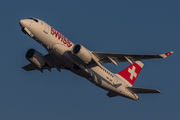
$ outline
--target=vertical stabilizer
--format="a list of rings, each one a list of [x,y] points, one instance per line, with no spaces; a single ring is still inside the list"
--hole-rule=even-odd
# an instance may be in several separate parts
[[[131,65],[126,68],[122,71],[118,73],[121,77],[122,77],[132,85],[133,85],[141,70],[144,65],[141,61],[137,61],[135,62]]]

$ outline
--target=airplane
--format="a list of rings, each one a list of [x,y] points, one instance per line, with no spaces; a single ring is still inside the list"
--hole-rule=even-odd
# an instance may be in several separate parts
[[[56,68],[60,73],[62,69],[69,70],[74,73],[89,80],[90,82],[103,89],[108,91],[107,96],[111,97],[120,96],[131,99],[136,101],[140,100],[137,94],[144,93],[162,93],[156,89],[152,89],[133,87],[133,85],[141,70],[144,64],[140,60],[165,58],[172,54],[174,52],[170,52],[163,54],[152,55],[150,54],[130,54],[112,53],[94,52],[89,50],[82,45],[73,43],[68,39],[52,27],[45,22],[39,19],[35,18],[27,18],[19,21],[22,32],[28,35],[40,44],[47,50],[48,54],[44,55],[34,49],[29,49],[26,53],[25,57],[30,63],[22,68],[27,71],[38,70],[42,72],[46,69],[50,71],[52,68]],[[114,63],[117,67],[117,62],[129,62],[131,66],[129,66],[117,74],[113,73],[102,65],[108,63]]]

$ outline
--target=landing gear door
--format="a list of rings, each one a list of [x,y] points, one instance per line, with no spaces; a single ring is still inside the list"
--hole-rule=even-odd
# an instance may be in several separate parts
[[[44,24],[44,31],[47,35],[49,31],[49,28],[51,27],[48,27],[50,26],[45,23]]]

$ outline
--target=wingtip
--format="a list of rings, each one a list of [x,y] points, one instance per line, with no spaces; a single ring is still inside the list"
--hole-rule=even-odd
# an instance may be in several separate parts
[[[157,93],[161,93],[161,91],[157,89],[156,88],[157,92]]]
[[[172,51],[164,54],[159,55],[163,58],[165,58],[169,56],[175,52]]]

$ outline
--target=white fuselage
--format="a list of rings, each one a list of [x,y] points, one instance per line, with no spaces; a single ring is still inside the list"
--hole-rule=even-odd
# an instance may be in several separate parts
[[[24,19],[20,21],[20,23],[21,27],[26,29],[24,29],[28,35],[34,39],[43,46],[48,51],[52,58],[54,58],[54,63],[58,66],[62,66],[67,69],[78,75],[88,79],[89,81],[98,86],[117,95],[118,95],[129,98],[134,100],[138,100],[138,96],[135,94],[126,89],[126,87],[130,85],[126,82],[122,80],[121,76],[119,76],[113,73],[107,69],[103,66],[97,66],[87,69],[78,69],[73,66],[77,63],[76,62],[69,54],[75,44],[74,44],[53,28],[43,21],[38,19]]]

